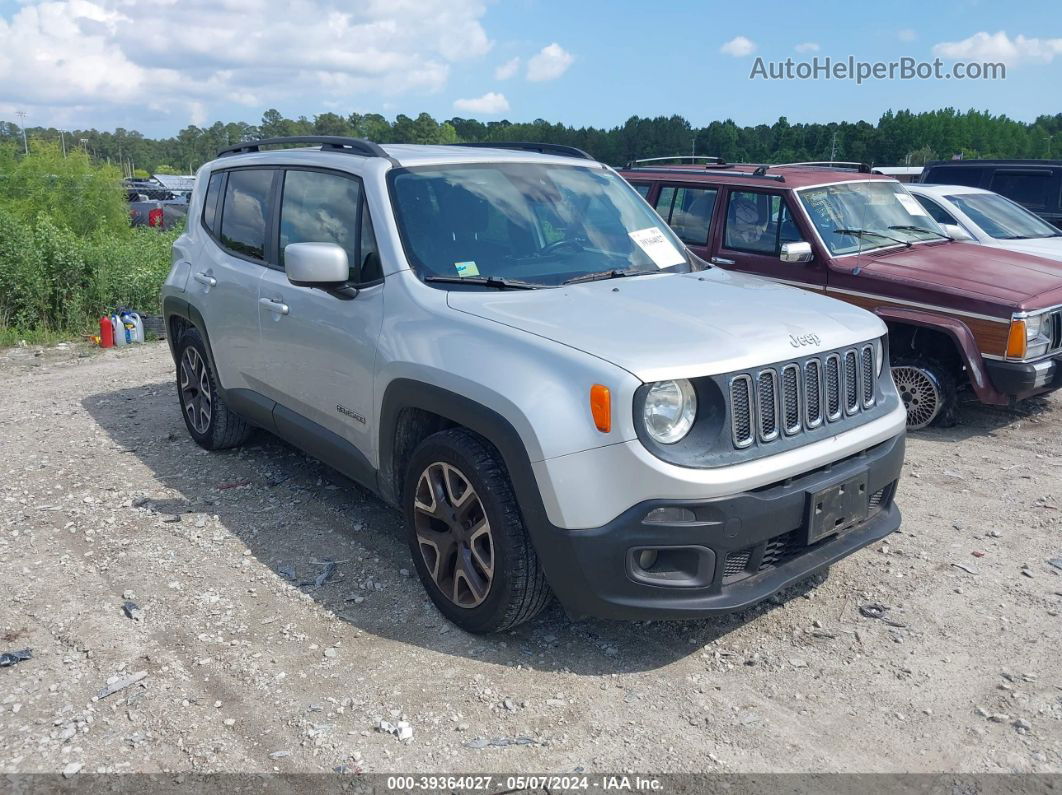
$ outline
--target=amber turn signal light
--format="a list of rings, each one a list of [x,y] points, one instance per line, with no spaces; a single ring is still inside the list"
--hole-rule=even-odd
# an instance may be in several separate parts
[[[1016,319],[1011,321],[1008,337],[1006,353],[1007,358],[1018,359],[1025,358],[1027,347],[1026,325],[1024,320]]]
[[[609,387],[599,384],[594,384],[590,390],[590,408],[597,429],[605,434],[611,431],[611,399]]]

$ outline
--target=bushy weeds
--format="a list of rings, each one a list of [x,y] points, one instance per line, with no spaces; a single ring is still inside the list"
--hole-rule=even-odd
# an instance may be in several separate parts
[[[0,341],[24,332],[31,335],[62,333],[77,334],[93,328],[99,316],[122,306],[149,314],[159,312],[159,291],[170,265],[170,248],[179,232],[130,227],[118,173],[109,167],[92,165],[80,152],[65,158],[42,147],[41,152],[18,158],[0,153],[0,333]]]

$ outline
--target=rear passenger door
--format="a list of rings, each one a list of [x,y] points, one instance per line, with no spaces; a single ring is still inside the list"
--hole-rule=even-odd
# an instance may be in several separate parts
[[[308,438],[324,429],[355,445],[370,460],[373,367],[383,311],[383,278],[373,230],[360,179],[348,173],[292,168],[283,171],[277,187],[276,266],[266,270],[260,283],[259,303],[261,343],[256,374],[263,391],[279,404],[274,414],[278,429]],[[345,248],[350,266],[349,284],[358,286],[356,296],[322,288],[292,285],[283,270],[284,246],[307,242],[330,242]]]
[[[266,242],[269,214],[269,203],[274,178],[279,172],[269,169],[253,168],[214,172],[210,177],[201,218],[197,219],[209,236],[192,267],[188,290],[191,304],[202,314],[218,377],[224,389],[248,388],[250,368],[259,340],[258,317],[258,281],[265,270]]]
[[[709,261],[723,267],[769,278],[776,281],[819,290],[825,290],[825,271],[821,262],[790,263],[782,262],[780,256],[782,244],[807,241],[789,204],[789,197],[783,193],[734,187],[727,189],[725,196],[720,199],[726,203],[721,217],[723,227],[716,239],[713,254]]]
[[[692,251],[703,259],[707,259],[711,229],[711,222],[714,212],[718,189],[711,187],[664,184],[660,186],[655,203],[657,212]]]

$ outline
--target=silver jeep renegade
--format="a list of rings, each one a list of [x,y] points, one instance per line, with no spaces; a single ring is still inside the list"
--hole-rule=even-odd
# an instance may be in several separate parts
[[[378,145],[358,139],[316,137],[252,142],[224,150],[198,173],[186,232],[178,239],[163,295],[181,410],[194,441],[211,450],[239,445],[258,426],[311,453],[404,512],[413,562],[432,600],[452,621],[472,632],[500,631],[535,616],[554,594],[570,615],[624,618],[690,618],[748,606],[898,529],[901,518],[893,500],[903,458],[905,413],[890,376],[884,323],[868,312],[825,297],[711,267],[696,257],[617,173],[574,148],[540,144],[453,146]]]

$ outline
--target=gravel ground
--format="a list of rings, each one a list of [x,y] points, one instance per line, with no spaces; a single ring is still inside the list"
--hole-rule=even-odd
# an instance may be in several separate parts
[[[899,498],[905,516],[902,531],[834,566],[830,575],[741,614],[697,622],[570,622],[556,606],[529,624],[498,637],[470,637],[440,618],[414,576],[398,515],[330,470],[264,433],[236,452],[205,453],[189,440],[174,396],[172,363],[164,343],[101,353],[75,346],[0,351],[0,437],[3,441],[0,529],[0,652],[31,648],[33,658],[0,670],[0,772],[318,771],[433,772],[1062,771],[1062,572],[1047,561],[1062,558],[1062,406],[1055,397],[1010,413],[965,405],[960,426],[912,436]],[[378,730],[381,721],[412,729],[411,739]],[[317,588],[314,582],[327,560],[338,562],[333,576]],[[887,606],[883,619],[860,614],[869,602]],[[114,694],[100,692],[141,677]]]

